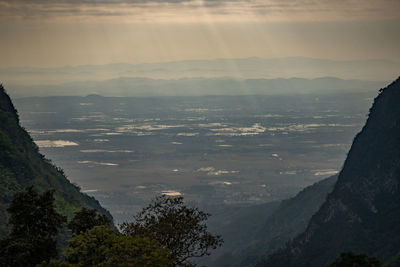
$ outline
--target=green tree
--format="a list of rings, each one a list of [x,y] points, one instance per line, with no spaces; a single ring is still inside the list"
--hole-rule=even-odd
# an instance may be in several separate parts
[[[62,267],[71,266],[78,267],[95,266],[99,267],[118,266],[139,266],[164,267],[173,266],[173,260],[168,249],[161,247],[157,241],[142,237],[124,236],[117,233],[106,225],[96,226],[89,230],[73,237],[69,242],[69,246],[66,251],[66,260],[53,260],[49,263],[45,263],[39,266],[56,267]]]
[[[56,242],[54,239],[58,232],[58,229],[66,222],[66,217],[62,216],[55,210],[54,201],[54,191],[46,191],[42,194],[37,193],[32,186],[23,191],[15,194],[11,204],[7,210],[10,215],[9,224],[11,224],[11,231],[8,237],[0,241],[0,265],[5,266],[34,266],[39,263],[46,261],[57,255]]]
[[[363,254],[356,254],[352,252],[343,252],[345,253],[341,253],[340,258],[334,262],[327,266],[330,267],[378,267],[381,265],[380,264],[379,260],[373,257],[368,257],[367,255]]]
[[[76,235],[87,231],[95,226],[105,225],[107,226],[111,226],[111,222],[106,215],[98,214],[96,210],[92,209],[90,209],[82,208],[80,211],[76,212],[74,217],[70,222],[67,227],[72,231],[73,235]]]
[[[215,236],[208,232],[205,222],[210,215],[199,210],[200,209],[185,206],[182,197],[169,197],[164,195],[154,199],[151,204],[138,213],[134,218],[134,222],[128,223],[126,222],[121,225],[122,234],[128,235],[146,237],[156,240],[165,247],[171,250],[172,256],[174,260],[174,265],[191,265],[188,259],[211,254],[210,250],[219,247],[223,242],[220,236]]]

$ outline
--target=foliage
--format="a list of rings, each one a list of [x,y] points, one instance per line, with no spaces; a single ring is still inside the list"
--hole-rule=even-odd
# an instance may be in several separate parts
[[[379,267],[380,265],[379,260],[375,258],[371,257],[366,256],[368,255],[362,254],[357,254],[350,252],[344,252],[346,253],[341,253],[340,258],[334,262],[327,266],[330,267]]]
[[[338,252],[355,250],[359,253],[373,255],[381,260],[388,260],[398,252],[400,245],[400,185],[400,78],[383,90],[375,99],[366,123],[360,133],[356,135],[334,188],[320,208],[312,217],[305,232],[296,237],[293,241],[261,262],[259,266],[289,267],[287,266],[306,267],[322,266],[334,260]]]
[[[92,209],[90,209],[82,208],[80,211],[76,212],[74,217],[70,222],[67,227],[72,231],[73,235],[76,235],[87,231],[95,226],[104,225],[110,226],[111,222],[106,215],[98,214],[96,210]]]
[[[184,205],[182,197],[169,197],[164,195],[154,199],[152,203],[137,214],[134,218],[134,222],[128,223],[126,222],[121,225],[122,232],[127,235],[146,237],[156,240],[162,245],[171,250],[175,265],[179,265],[190,264],[187,260],[194,257],[201,257],[205,255],[210,255],[210,250],[221,246],[222,240],[220,236],[215,236],[207,231],[207,227],[204,222],[210,215],[195,208],[188,207]]]
[[[52,257],[57,256],[56,242],[54,238],[58,232],[58,230],[67,219],[55,210],[54,202],[53,191],[47,191],[42,194],[37,193],[31,186],[23,192],[16,193],[9,208],[7,209],[10,215],[9,223],[12,225],[10,235],[0,242],[0,260],[2,265],[7,266],[34,266],[43,261],[47,261]]]
[[[52,259],[48,262],[43,262],[40,264],[36,265],[36,267],[71,267],[75,266],[71,264],[64,260],[60,259]]]
[[[3,87],[0,84],[0,238],[5,237],[10,230],[7,225],[8,217],[6,210],[12,200],[14,193],[18,192],[29,186],[34,185],[36,189],[43,191],[50,189],[54,189],[55,204],[57,211],[71,219],[75,212],[83,207],[93,208],[106,215],[111,219],[111,215],[104,209],[100,205],[97,200],[85,194],[81,193],[77,187],[70,183],[61,169],[55,166],[40,153],[38,148],[29,135],[19,124],[19,118],[16,110],[10,98],[6,93]]]
[[[40,195],[32,187],[29,187],[23,192],[16,193],[10,206],[7,210],[11,215],[9,223],[12,224],[11,232],[11,236],[36,236],[40,238],[52,238],[57,234],[58,230],[66,220],[66,218],[58,213],[55,209],[54,202],[54,191],[47,191]]]
[[[73,237],[69,242],[69,246],[66,251],[66,260],[53,260],[49,263],[44,263],[40,266],[55,267],[74,266],[78,267],[82,266],[96,266],[100,267],[113,266],[145,266],[164,267],[172,266],[173,262],[168,249],[161,247],[157,241],[142,237],[124,236],[118,234],[107,226],[104,225],[100,226],[96,226],[89,230]]]

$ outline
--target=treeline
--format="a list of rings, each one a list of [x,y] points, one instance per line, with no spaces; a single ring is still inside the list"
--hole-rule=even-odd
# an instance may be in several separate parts
[[[67,217],[60,214],[56,211],[54,201],[54,191],[49,190],[39,194],[32,186],[23,191],[16,193],[8,209],[11,228],[9,235],[0,241],[0,266],[72,267],[97,266],[101,267],[116,266],[145,266],[158,267],[179,266],[183,267],[196,266],[190,259],[210,255],[211,251],[222,245],[222,238],[207,231],[205,222],[210,215],[199,210],[185,205],[182,197],[158,196],[150,204],[135,215],[132,222],[126,222],[121,225],[119,232],[107,216],[98,213],[93,209],[83,208],[75,213],[74,217],[67,223]],[[339,258],[327,267],[377,267],[381,266],[378,259],[364,255],[348,252],[341,254]],[[59,252],[56,239],[58,232],[68,229],[71,237],[66,247]],[[394,264],[384,266],[398,266]]]
[[[54,203],[54,191],[49,190],[39,194],[33,187],[29,187],[25,191],[16,193],[8,209],[11,230],[7,237],[0,241],[0,266],[56,266],[60,267],[85,266],[194,266],[190,259],[210,254],[212,250],[222,245],[222,237],[209,233],[205,222],[210,215],[199,210],[185,205],[182,197],[159,196],[135,216],[133,222],[126,222],[120,225],[121,232],[117,230],[107,216],[98,214],[95,210],[83,208],[68,222],[66,217],[56,211]],[[56,235],[64,228],[68,229],[72,237],[68,242],[68,246],[61,252],[57,250]]]

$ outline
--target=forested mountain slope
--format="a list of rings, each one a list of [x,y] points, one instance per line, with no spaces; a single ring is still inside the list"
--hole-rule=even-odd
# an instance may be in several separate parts
[[[56,190],[55,196],[57,209],[63,214],[71,218],[74,212],[82,207],[86,207],[95,209],[111,218],[111,214],[100,205],[94,198],[80,192],[79,188],[71,183],[66,177],[61,169],[55,166],[38,151],[38,148],[29,135],[19,124],[18,114],[4,88],[0,84],[0,238],[7,234],[7,214],[6,209],[12,198],[14,193],[32,185],[40,191],[50,189]]]
[[[376,97],[367,121],[361,132],[356,136],[333,191],[319,210],[311,219],[305,232],[298,236],[294,241],[259,264],[259,266],[311,266],[324,266],[335,260],[341,252],[350,251],[376,257],[384,262],[392,258],[399,252],[400,244],[400,88],[400,79],[397,80],[382,90],[378,97]]]
[[[283,245],[298,234],[305,230],[307,224],[311,217],[320,207],[328,195],[332,190],[337,179],[336,175],[325,179],[305,188],[295,196],[286,200],[258,205],[232,209],[226,208],[221,212],[213,212],[209,222],[210,229],[222,235],[224,239],[224,245],[206,261],[202,262],[208,266],[253,266],[260,258],[261,254],[269,254],[275,249]]]

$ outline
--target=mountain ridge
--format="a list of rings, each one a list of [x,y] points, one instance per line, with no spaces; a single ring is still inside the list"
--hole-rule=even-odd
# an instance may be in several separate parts
[[[347,80],[329,76],[310,79],[294,77],[290,78],[277,78],[271,79],[259,78],[243,79],[227,77],[206,78],[202,77],[190,77],[175,79],[157,79],[142,77],[128,77],[123,76],[115,78],[98,81],[81,81],[58,84],[42,85],[10,85],[13,89],[13,97],[42,96],[83,96],[89,94],[99,94],[104,96],[133,97],[174,96],[194,96],[217,95],[274,95],[307,94],[318,93],[320,94],[356,92],[375,92],[377,87],[383,86],[384,82],[359,80],[355,79],[351,80]]]
[[[335,260],[341,252],[350,251],[361,253],[376,257],[384,262],[395,256],[399,252],[400,238],[400,174],[400,77],[388,86],[380,90],[380,94],[376,97],[372,106],[366,123],[360,132],[355,137],[334,189],[320,209],[312,217],[305,231],[286,246],[259,263],[257,266],[311,266],[324,266]]]
[[[324,179],[304,188],[293,197],[280,201],[246,207],[236,208],[230,212],[228,207],[221,212],[212,212],[213,216],[210,219],[209,225],[210,229],[221,234],[224,239],[224,246],[211,258],[199,263],[210,267],[231,266],[235,264],[239,266],[253,266],[260,259],[260,254],[269,253],[281,246],[301,232],[305,230],[308,221],[323,203],[327,196],[332,190],[338,176],[336,175]],[[221,220],[224,224],[221,226]]]
[[[247,78],[261,78],[270,79],[280,77],[284,78],[297,77],[312,79],[318,77],[330,76],[345,79],[357,79],[371,81],[387,81],[397,74],[400,67],[400,62],[385,60],[335,60],[301,57],[273,58],[256,58],[231,58],[208,60],[195,60],[160,62],[131,64],[127,63],[120,63],[96,65],[84,65],[40,68],[26,67],[0,68],[0,76],[7,85],[45,85],[79,81],[100,81],[120,77],[141,77],[157,79],[167,79],[189,77],[197,77],[214,78],[218,77]]]
[[[70,218],[71,218],[76,211],[83,207],[92,208],[112,219],[111,214],[101,206],[99,202],[92,197],[85,194],[81,193],[79,187],[71,183],[66,177],[62,169],[54,165],[40,153],[38,148],[28,133],[20,126],[18,114],[10,98],[1,84],[0,87],[0,216],[0,237],[6,236],[8,229],[7,223],[8,215],[6,211],[8,205],[11,201],[14,193],[22,190],[33,184],[37,190],[42,191],[53,189],[55,190],[55,203],[58,211]]]

